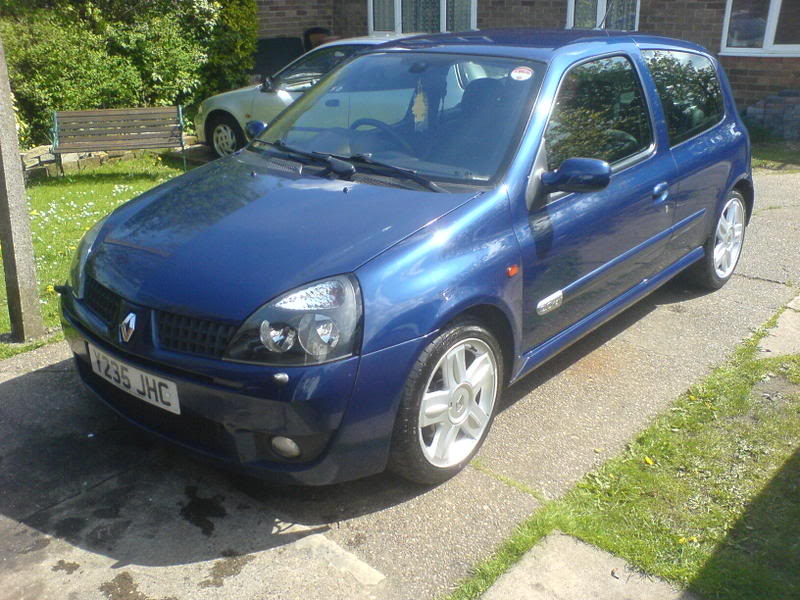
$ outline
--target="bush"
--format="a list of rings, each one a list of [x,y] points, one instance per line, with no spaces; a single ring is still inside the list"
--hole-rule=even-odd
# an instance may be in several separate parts
[[[47,142],[53,111],[60,110],[184,104],[190,106],[211,94],[244,84],[252,64],[257,22],[255,0],[228,0],[223,3],[210,0],[58,0],[5,0],[0,21],[0,34],[4,41],[12,89],[16,96],[20,132],[28,132],[20,141],[23,146]]]
[[[29,143],[45,142],[50,127],[52,110],[59,110],[125,106],[137,103],[141,80],[135,68],[121,57],[107,55],[105,41],[101,36],[73,27],[58,15],[41,12],[30,16],[24,28],[10,26],[6,21],[0,21],[0,33],[4,41],[12,89],[15,95],[20,119],[29,129]]]

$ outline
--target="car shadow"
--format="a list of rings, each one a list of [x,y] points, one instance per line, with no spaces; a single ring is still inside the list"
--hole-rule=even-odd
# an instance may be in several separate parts
[[[761,491],[750,503],[739,519],[690,583],[690,589],[710,597],[723,593],[730,596],[754,598],[800,598],[800,504],[798,498],[800,475],[800,446]],[[747,568],[742,568],[743,561],[747,562]]]
[[[549,360],[508,388],[504,394],[499,408],[501,412],[509,408],[582,358],[590,354],[661,306],[676,304],[707,295],[713,292],[691,287],[679,277],[668,282],[660,288],[644,298]]]
[[[430,487],[411,484],[386,473],[352,482],[317,488],[280,487],[219,469],[138,431],[91,397],[81,386],[70,359],[0,383],[0,515],[0,558],[4,570],[37,558],[49,544],[60,541],[113,559],[116,566],[131,564],[160,566],[190,563],[276,548],[330,528],[335,524],[397,506],[431,491]],[[505,393],[504,407],[512,404],[658,307],[690,298],[681,284],[669,284],[583,339]]]

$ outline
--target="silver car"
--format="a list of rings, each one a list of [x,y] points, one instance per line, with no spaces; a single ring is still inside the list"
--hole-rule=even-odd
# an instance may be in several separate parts
[[[344,39],[322,45],[304,54],[259,85],[252,85],[215,95],[200,103],[195,122],[199,142],[208,144],[217,156],[224,156],[232,153],[247,143],[246,124],[250,121],[270,122],[273,118],[315,84],[331,69],[354,54],[369,47],[390,41],[400,36],[375,36]]]

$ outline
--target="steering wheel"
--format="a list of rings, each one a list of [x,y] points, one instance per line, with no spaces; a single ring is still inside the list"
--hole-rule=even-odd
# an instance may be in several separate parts
[[[356,120],[350,125],[350,129],[354,130],[362,126],[370,126],[378,129],[389,136],[389,137],[409,155],[413,155],[415,152],[411,145],[404,139],[397,134],[388,124],[373,118],[362,118]]]

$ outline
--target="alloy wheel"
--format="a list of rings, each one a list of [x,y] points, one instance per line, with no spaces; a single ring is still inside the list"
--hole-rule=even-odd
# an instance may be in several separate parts
[[[722,211],[716,228],[713,261],[715,272],[720,279],[725,279],[731,275],[738,261],[742,247],[744,235],[744,207],[740,199],[732,196],[725,205]]]
[[[497,361],[493,351],[485,342],[476,338],[470,338],[456,343],[446,351],[434,368],[423,392],[418,419],[418,437],[421,449],[427,461],[436,467],[447,468],[455,465],[467,458],[481,441],[491,419],[498,392],[498,372]]]

